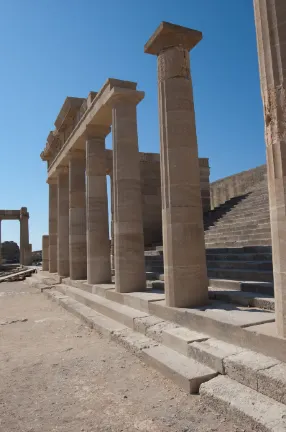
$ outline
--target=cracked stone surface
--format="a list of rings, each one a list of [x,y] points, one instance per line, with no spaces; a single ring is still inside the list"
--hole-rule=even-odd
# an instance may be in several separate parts
[[[242,430],[202,404],[199,396],[188,395],[115,342],[107,340],[88,328],[79,320],[46,298],[36,289],[31,288],[24,282],[2,283],[0,289],[1,296],[0,309],[1,322],[19,321],[0,327],[1,342],[0,347],[0,430],[7,432],[132,432],[136,431],[153,432],[237,432]],[[29,321],[21,322],[24,316]]]

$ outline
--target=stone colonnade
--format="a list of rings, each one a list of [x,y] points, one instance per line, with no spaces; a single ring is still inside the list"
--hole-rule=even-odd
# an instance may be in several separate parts
[[[286,182],[286,80],[286,0],[254,0],[254,4],[258,51],[262,98],[264,107],[267,166],[272,242],[272,254],[274,279],[276,322],[279,335],[286,337],[286,196],[285,192]]]
[[[0,210],[0,265],[2,261],[1,250],[1,224],[2,220],[19,220],[20,224],[20,264],[25,265],[31,265],[32,253],[32,246],[29,242],[29,214],[26,207],[23,207],[19,210]]]
[[[43,239],[45,269],[47,250],[49,246],[49,272],[58,272],[59,276],[87,280],[89,284],[111,283],[110,245],[108,231],[108,212],[107,207],[105,138],[112,126],[113,145],[112,160],[112,221],[115,279],[115,290],[121,293],[144,290],[146,286],[140,169],[138,142],[136,106],[144,98],[144,93],[136,90],[136,83],[109,80],[93,99],[87,116],[80,120],[73,133],[55,157],[49,145],[44,152],[44,160],[48,160],[50,206],[49,215],[49,237]],[[189,51],[203,38],[200,32],[166,23],[162,23],[145,46],[145,52],[158,56],[158,74],[161,148],[160,157],[166,302],[168,306],[183,307],[204,305],[208,298],[208,284],[204,240],[200,171],[196,133],[192,86],[189,61]],[[63,119],[68,117],[66,101],[55,124],[60,128]],[[60,135],[60,129],[48,136]],[[203,168],[208,170],[208,164]]]
[[[86,124],[80,137],[80,146],[70,149],[64,163],[56,167],[54,175],[48,177],[49,191],[49,236],[43,236],[43,269],[63,277],[69,277],[73,280],[87,280],[89,284],[111,283],[111,260],[108,221],[108,204],[106,175],[107,171],[105,139],[112,129],[113,135],[113,161],[112,189],[114,208],[113,224],[115,257],[114,264],[117,292],[126,292],[143,290],[146,285],[143,230],[141,200],[140,165],[138,146],[136,106],[144,98],[144,93],[136,90],[136,83],[125,83],[126,91],[115,90],[111,84],[108,100],[103,102],[110,115],[100,124]]]

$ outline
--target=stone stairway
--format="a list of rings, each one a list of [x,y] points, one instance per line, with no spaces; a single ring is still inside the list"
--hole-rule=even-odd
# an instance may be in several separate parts
[[[256,185],[251,192],[243,196],[233,198],[217,208],[204,215],[206,253],[208,272],[211,286],[248,291],[260,292],[273,296],[273,280],[272,257],[270,222],[267,181],[263,180]],[[163,255],[163,246],[157,246],[145,252],[146,270],[149,278],[154,279],[164,280]]]
[[[151,366],[173,381],[188,393],[199,393],[204,401],[214,409],[231,418],[247,431],[249,427],[255,430],[277,432],[286,430],[286,365],[284,361],[286,350],[285,340],[269,339],[268,335],[257,334],[257,327],[274,324],[274,314],[251,307],[234,307],[221,302],[212,301],[209,307],[183,310],[167,308],[164,303],[164,294],[150,291],[139,293],[119,294],[114,289],[114,285],[90,285],[83,281],[72,281],[66,279],[43,293],[80,318],[90,327],[107,337],[121,344]]]

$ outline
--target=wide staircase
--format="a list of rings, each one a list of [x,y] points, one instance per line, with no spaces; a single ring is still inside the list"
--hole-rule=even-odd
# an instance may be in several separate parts
[[[273,295],[273,278],[272,259],[269,202],[267,184],[266,179],[255,185],[252,191],[242,196],[233,198],[204,215],[205,238],[208,273],[210,280],[210,286],[217,288],[225,288],[256,292]],[[145,253],[146,269],[149,279],[156,279],[154,286],[163,288],[164,283],[163,252],[162,246],[155,246]]]

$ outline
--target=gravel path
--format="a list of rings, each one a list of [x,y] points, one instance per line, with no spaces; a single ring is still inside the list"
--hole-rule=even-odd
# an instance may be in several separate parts
[[[173,384],[118,345],[101,337],[81,323],[78,319],[48,300],[35,289],[22,282],[0,283],[0,432],[133,432],[138,431],[149,432],[205,432],[209,431],[236,432],[242,430],[200,404],[199,396],[187,395]]]

